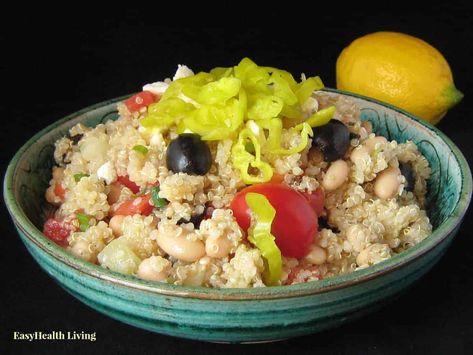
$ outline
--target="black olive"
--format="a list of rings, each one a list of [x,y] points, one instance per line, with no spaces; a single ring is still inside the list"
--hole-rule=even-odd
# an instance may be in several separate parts
[[[355,139],[359,139],[360,137],[361,136],[355,133],[350,132],[349,136],[350,140]]]
[[[400,170],[402,175],[404,176],[406,180],[405,187],[404,187],[406,191],[413,191],[413,190],[415,183],[415,177],[412,166],[409,162],[400,162],[399,165]]]
[[[73,136],[69,139],[74,143],[72,144],[78,144],[79,141],[83,138],[83,134],[77,134]]]
[[[327,218],[322,216],[318,218],[318,225],[319,229],[329,229],[331,228],[328,222]]]
[[[179,219],[179,220],[177,223],[178,225],[191,222],[192,223],[193,223],[195,229],[197,229],[199,228],[201,223],[205,216],[205,213],[203,213],[199,215],[192,215],[189,221],[183,218]]]
[[[210,150],[207,144],[201,140],[200,136],[192,133],[185,133],[179,135],[176,139],[172,140],[167,149],[166,156],[167,168],[176,173],[181,172],[189,174],[204,175],[210,170],[212,160]]]
[[[332,227],[328,222],[327,217],[323,216],[322,216],[318,218],[318,229],[320,230],[324,229],[328,229],[332,230],[333,233],[337,233],[341,232],[336,227]]]
[[[324,155],[324,159],[329,162],[337,160],[344,156],[349,147],[350,141],[350,133],[347,127],[339,120],[332,119],[327,124],[314,129],[314,137],[312,145],[313,147],[317,147]]]

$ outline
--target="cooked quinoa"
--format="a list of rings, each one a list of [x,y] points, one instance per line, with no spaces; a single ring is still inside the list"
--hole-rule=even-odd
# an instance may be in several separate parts
[[[91,128],[78,124],[70,129],[69,135],[58,140],[55,145],[53,175],[46,193],[46,200],[57,207],[53,220],[68,231],[67,235],[45,226],[45,234],[76,256],[116,271],[155,281],[184,285],[224,288],[264,287],[268,265],[262,251],[252,243],[247,231],[238,223],[231,205],[237,193],[248,185],[233,159],[237,135],[205,141],[210,153],[210,165],[204,175],[170,170],[166,156],[171,143],[179,137],[176,125],[158,129],[148,129],[140,123],[149,114],[146,107],[134,108],[121,101],[118,105],[119,118]],[[332,118],[345,126],[350,134],[349,142],[342,157],[333,161],[328,160],[314,142],[317,136],[317,126],[301,150],[288,154],[278,154],[262,151],[262,159],[271,166],[274,175],[280,177],[278,183],[304,194],[323,193],[325,202],[318,214],[318,227],[304,256],[298,258],[281,255],[282,268],[277,284],[285,285],[318,280],[347,273],[376,264],[422,241],[433,231],[424,207],[430,167],[413,142],[399,143],[376,136],[368,122],[361,122],[358,107],[347,98],[316,91],[300,106],[306,118],[332,106],[336,108]],[[281,145],[285,150],[303,144],[303,135],[289,127],[283,127],[280,135]],[[144,86],[158,101],[173,81],[168,80]],[[181,65],[173,80],[192,76],[193,72]]]

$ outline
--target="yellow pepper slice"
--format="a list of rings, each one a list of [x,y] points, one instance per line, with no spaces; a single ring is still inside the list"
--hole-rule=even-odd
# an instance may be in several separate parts
[[[263,275],[264,281],[266,285],[277,285],[282,275],[282,261],[281,252],[275,242],[275,238],[271,233],[271,228],[276,212],[274,208],[265,196],[261,194],[249,192],[245,196],[245,200],[251,211],[254,218],[254,221],[248,231],[248,240],[258,248],[266,262],[267,266]]]

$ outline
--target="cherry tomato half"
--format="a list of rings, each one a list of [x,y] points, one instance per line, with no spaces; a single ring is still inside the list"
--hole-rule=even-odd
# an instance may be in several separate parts
[[[316,236],[318,227],[317,216],[307,199],[300,193],[284,185],[269,183],[264,184],[258,184],[247,187],[240,191],[234,198],[230,206],[237,221],[241,228],[246,232],[250,226],[251,220],[251,211],[247,205],[245,199],[246,193],[251,192],[259,193],[265,196],[276,210],[276,215],[272,224],[272,233],[276,239],[276,243],[280,249],[283,256],[296,258],[300,259],[306,256]]]
[[[318,217],[323,212],[325,200],[325,195],[323,189],[319,187],[315,191],[311,193],[303,192],[304,197],[308,200],[309,203],[314,210]]]

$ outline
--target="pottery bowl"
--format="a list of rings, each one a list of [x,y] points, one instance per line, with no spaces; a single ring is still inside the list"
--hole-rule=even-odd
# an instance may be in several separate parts
[[[462,153],[447,137],[434,127],[398,109],[371,99],[333,90],[326,90],[332,95],[344,95],[355,101],[361,109],[362,119],[371,121],[375,132],[400,142],[412,139],[428,160],[432,169],[432,176],[428,182],[427,208],[434,230],[428,238],[406,251],[378,264],[346,275],[298,285],[249,289],[212,289],[180,286],[148,281],[116,273],[74,257],[42,235],[41,228],[49,208],[43,196],[51,176],[53,161],[54,141],[66,134],[69,128],[80,122],[90,127],[117,117],[116,103],[125,97],[100,103],[70,115],[49,126],[31,138],[16,154],[9,165],[4,182],[4,199],[20,237],[31,255],[50,276],[72,295],[91,307],[111,317],[137,327],[178,337],[221,342],[248,342],[269,341],[307,334],[343,324],[377,308],[395,297],[426,273],[439,259],[447,249],[458,229],[470,201],[472,186],[470,169]]]

